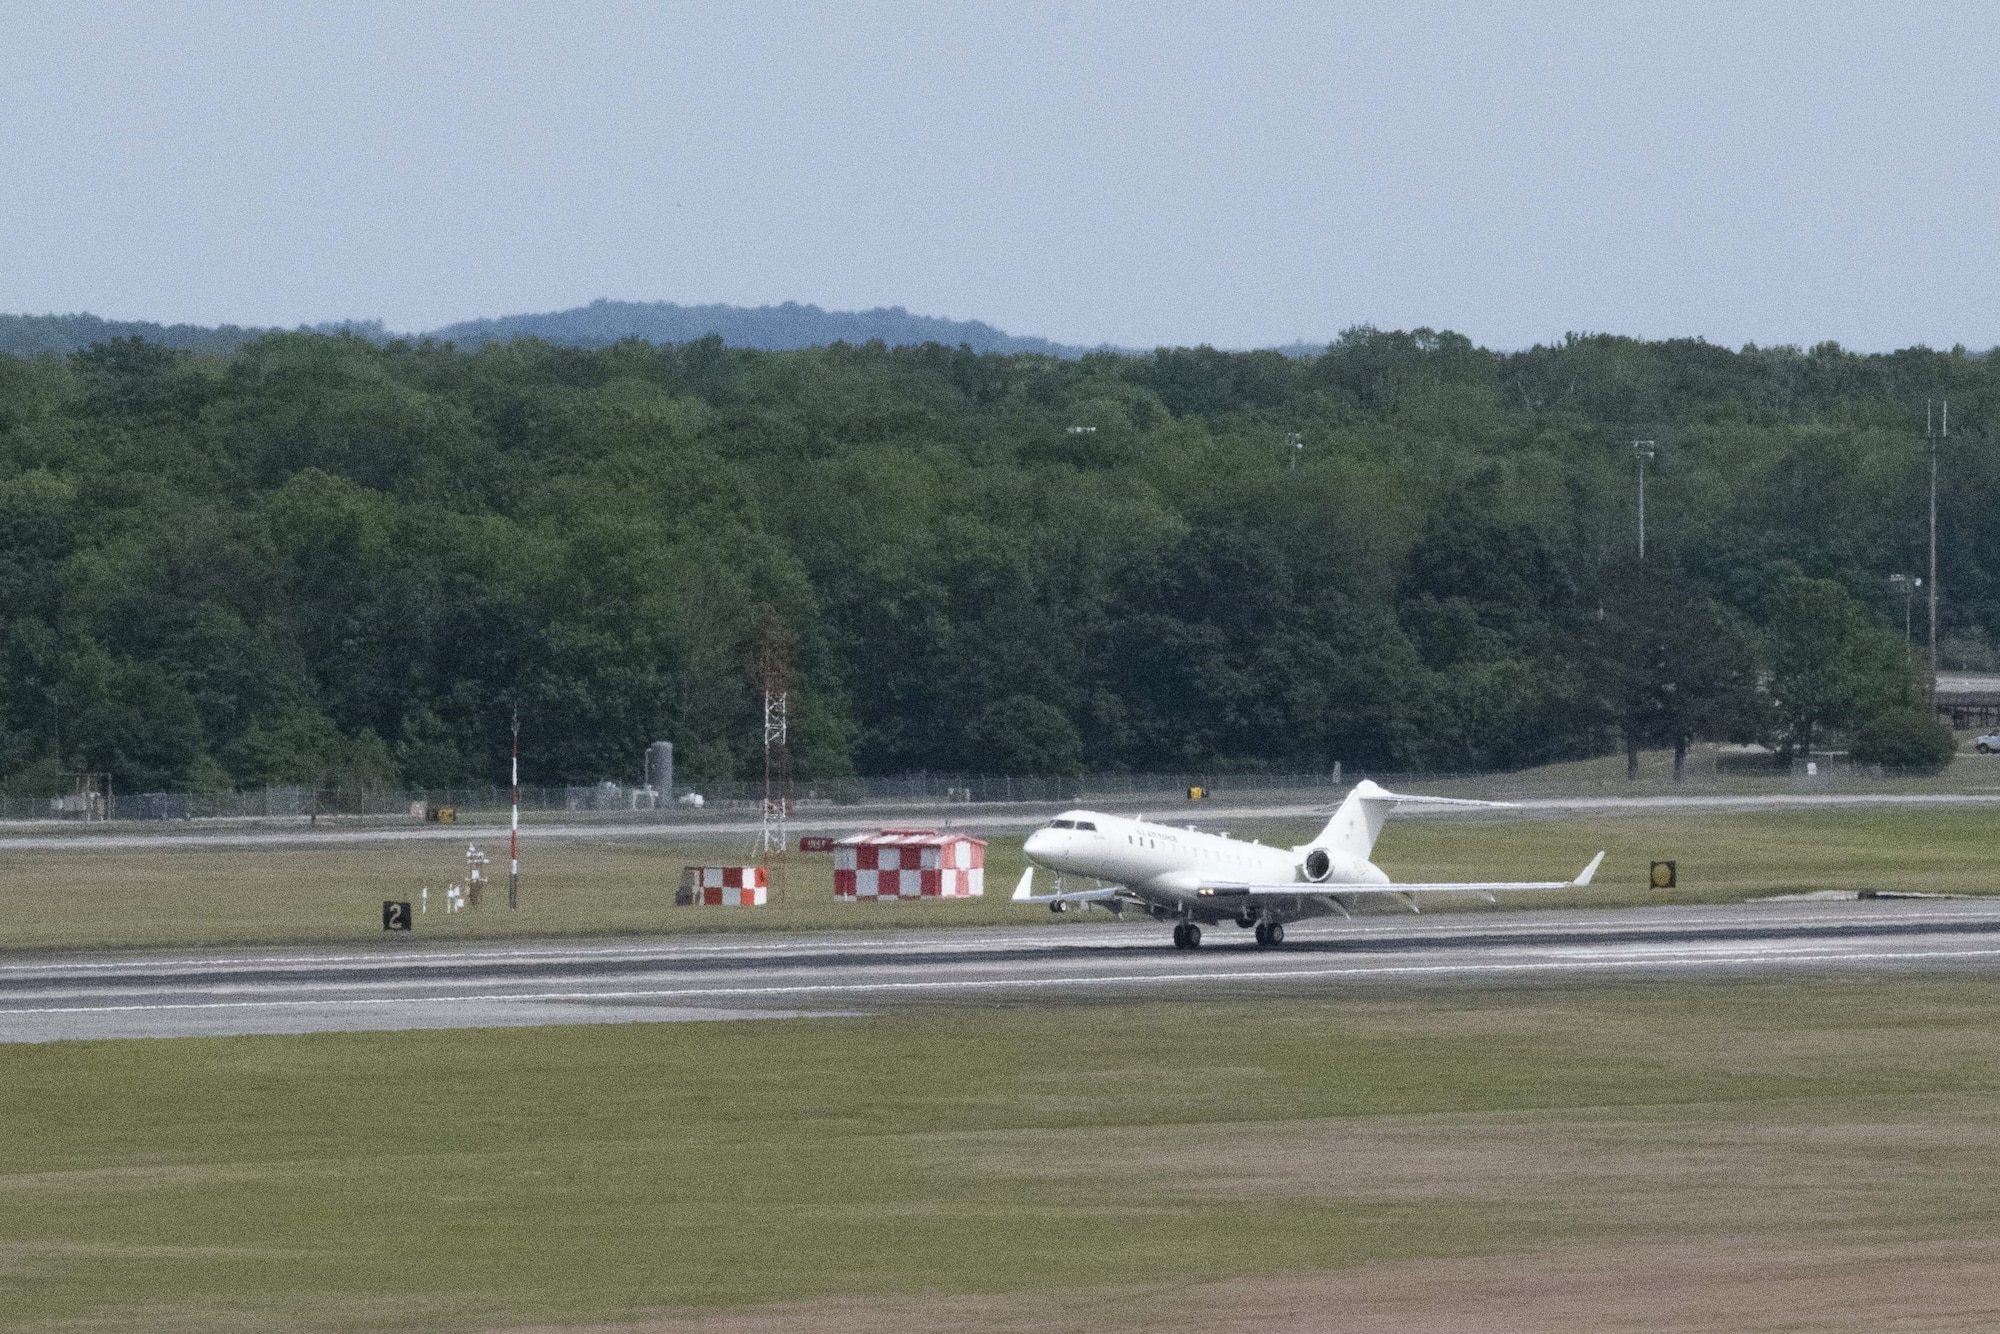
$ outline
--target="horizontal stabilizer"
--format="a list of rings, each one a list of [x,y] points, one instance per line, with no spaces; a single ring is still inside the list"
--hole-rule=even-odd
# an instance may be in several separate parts
[[[1511,809],[1515,803],[1500,801],[1427,795],[1391,793],[1378,787],[1372,792],[1364,795],[1364,800],[1393,803],[1399,805],[1439,805]]]

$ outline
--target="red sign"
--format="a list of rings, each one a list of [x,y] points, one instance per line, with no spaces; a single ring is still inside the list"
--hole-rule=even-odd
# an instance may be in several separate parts
[[[802,836],[799,840],[799,850],[803,853],[820,853],[831,852],[835,841],[829,836]]]

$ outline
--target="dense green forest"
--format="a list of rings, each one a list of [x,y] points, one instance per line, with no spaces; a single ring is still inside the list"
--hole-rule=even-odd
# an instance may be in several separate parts
[[[62,771],[108,769],[123,791],[297,782],[430,786],[490,781],[504,773],[508,714],[517,703],[535,782],[629,776],[645,742],[671,739],[695,782],[756,771],[758,645],[775,635],[793,644],[799,681],[793,748],[800,773],[1319,769],[1468,770],[1729,734],[1800,747],[1871,726],[1918,701],[1890,574],[1923,570],[1926,397],[1950,395],[1954,436],[1940,460],[1946,656],[1986,666],[2000,609],[2000,465],[1988,444],[2000,359],[1954,351],[1873,355],[1588,337],[1503,355],[1448,333],[1354,330],[1314,358],[1198,349],[1070,358],[872,344],[765,353],[703,342],[580,350],[529,340],[478,347],[277,333],[215,355],[118,340],[64,357],[0,358],[0,773],[16,792],[49,786]],[[1658,442],[1647,478],[1647,561],[1635,560],[1635,437]]]

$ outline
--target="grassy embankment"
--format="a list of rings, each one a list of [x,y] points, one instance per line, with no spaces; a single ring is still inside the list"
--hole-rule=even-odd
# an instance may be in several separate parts
[[[504,877],[491,882],[483,909],[447,917],[441,910],[444,884],[463,876],[462,847],[449,842],[249,847],[0,850],[0,950],[379,940],[379,903],[386,898],[417,900],[420,886],[431,886],[431,912],[419,919],[413,940],[787,928],[805,929],[1018,923],[1057,926],[1098,916],[1057,917],[1006,902],[1022,863],[1017,835],[996,835],[988,853],[987,896],[981,901],[857,904],[834,901],[828,857],[793,855],[779,904],[762,910],[674,909],[670,899],[682,864],[742,861],[741,843],[707,845],[660,841],[526,840],[521,910],[506,911]],[[1377,848],[1378,859],[1397,879],[1554,878],[1574,874],[1599,847],[1610,852],[1596,884],[1587,890],[1511,897],[1504,907],[1718,901],[1816,889],[1895,889],[1981,893],[2000,890],[2000,811],[1981,808],[1926,807],[1731,811],[1596,812],[1572,815],[1392,820]],[[1311,836],[1312,826],[1235,823],[1235,834],[1287,844]],[[1655,858],[1678,860],[1683,889],[1662,895],[1646,887],[1647,866]],[[1230,822],[1224,809],[1201,812],[1211,827]],[[1476,900],[1429,906],[1489,911]]]
[[[1285,996],[1202,1002],[1202,1024],[1172,1024],[1170,1009],[1119,1004],[906,1009],[871,1018],[0,1047],[0,1329],[13,1331],[448,1330],[615,1319],[662,1311],[921,1294],[997,1294],[999,1313],[1025,1301],[1080,1302],[1138,1323],[1194,1299],[1183,1284],[1244,1274],[1298,1274],[1396,1258],[1533,1253],[1549,1244],[1856,1245],[2000,1238],[2000,1000],[1984,980],[1860,980],[1804,984],[1511,990],[1408,998]]]

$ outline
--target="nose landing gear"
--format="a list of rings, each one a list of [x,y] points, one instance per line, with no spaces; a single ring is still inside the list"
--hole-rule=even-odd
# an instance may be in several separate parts
[[[1261,947],[1275,947],[1283,943],[1285,933],[1283,925],[1277,922],[1259,922],[1254,933],[1257,945]]]
[[[1173,943],[1176,949],[1193,949],[1199,947],[1202,932],[1199,926],[1191,922],[1183,922],[1176,925],[1173,931]]]

